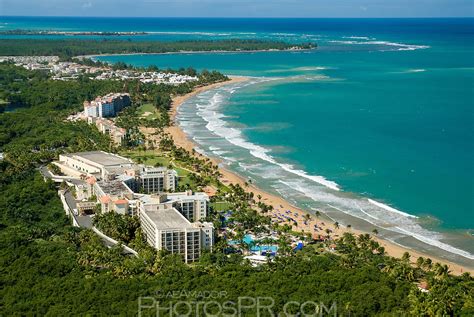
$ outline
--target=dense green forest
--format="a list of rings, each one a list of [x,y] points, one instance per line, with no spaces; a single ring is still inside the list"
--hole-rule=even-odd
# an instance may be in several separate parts
[[[157,252],[143,244],[134,219],[109,215],[96,220],[104,230],[117,226],[126,229],[108,233],[125,241],[135,229],[133,247],[141,251],[139,257],[124,256],[119,247],[107,249],[92,231],[71,227],[65,215],[54,184],[43,180],[35,168],[50,161],[62,152],[98,149],[109,150],[109,140],[92,126],[64,121],[67,115],[80,109],[83,100],[120,89],[130,92],[135,103],[152,102],[158,107],[168,108],[170,95],[190,91],[191,86],[144,85],[137,82],[93,81],[85,78],[74,81],[53,81],[40,73],[30,72],[10,64],[0,64],[0,98],[19,106],[15,111],[0,114],[0,151],[6,154],[0,165],[0,316],[27,315],[66,316],[76,315],[105,316],[138,314],[139,297],[151,297],[163,307],[180,301],[197,302],[213,302],[212,306],[192,306],[193,315],[218,314],[220,305],[237,302],[244,297],[273,299],[273,311],[291,314],[315,312],[314,303],[328,308],[322,315],[366,316],[371,315],[389,316],[396,315],[425,316],[474,315],[474,279],[467,274],[457,277],[449,275],[446,268],[423,259],[416,268],[410,265],[409,255],[396,259],[386,256],[382,247],[367,235],[355,236],[348,233],[336,241],[338,253],[328,252],[317,244],[311,245],[298,252],[291,252],[265,265],[253,267],[238,254],[226,256],[220,247],[202,256],[199,262],[191,266],[185,265],[180,258],[163,252]],[[247,299],[248,308],[242,308],[241,316],[257,316],[258,312],[251,299]],[[173,315],[161,310],[161,317],[188,313],[188,307],[181,304]],[[421,292],[416,285],[422,281],[429,285],[430,292]],[[143,316],[157,316],[155,309],[143,308]],[[234,311],[230,309],[219,313],[232,315]],[[303,312],[299,304],[310,303]],[[260,316],[271,316],[267,311],[260,311]],[[183,151],[169,146],[179,155]],[[201,85],[206,82],[207,75],[201,78]],[[290,307],[284,304],[291,301],[295,302]],[[231,188],[235,193],[242,189]]]
[[[33,55],[57,55],[61,57],[70,57],[82,55],[107,54],[146,53],[159,53],[189,51],[246,51],[269,50],[284,50],[292,48],[307,49],[315,48],[316,44],[311,43],[305,44],[291,44],[283,42],[255,40],[243,40],[239,39],[225,40],[161,42],[135,41],[105,40],[100,41],[96,40],[89,40],[67,39],[62,40],[28,39],[2,39],[0,42],[0,55],[24,56]]]

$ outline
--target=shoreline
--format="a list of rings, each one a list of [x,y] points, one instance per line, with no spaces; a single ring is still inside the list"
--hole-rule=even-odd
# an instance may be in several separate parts
[[[430,258],[435,262],[439,262],[448,266],[452,274],[459,275],[465,272],[469,272],[474,275],[474,268],[467,267],[420,251],[415,250],[375,236],[371,233],[355,229],[342,227],[335,229],[332,223],[325,223],[327,216],[323,213],[318,219],[314,214],[305,211],[293,205],[282,197],[269,193],[252,184],[245,186],[246,179],[240,175],[221,166],[219,159],[207,156],[213,164],[218,165],[222,176],[220,180],[223,184],[227,185],[231,183],[238,184],[248,192],[253,191],[255,196],[262,195],[261,201],[269,205],[274,206],[275,210],[267,214],[273,219],[276,219],[278,213],[277,208],[282,212],[289,210],[293,212],[297,212],[299,216],[294,219],[298,222],[298,226],[293,226],[293,231],[308,232],[315,234],[313,225],[317,225],[320,229],[317,234],[325,235],[325,229],[331,229],[333,238],[341,237],[344,232],[349,232],[355,234],[369,233],[373,239],[385,248],[387,255],[398,258],[402,257],[403,253],[409,252],[411,256],[411,261],[413,265],[418,257]],[[179,126],[176,122],[176,116],[178,108],[186,101],[194,96],[203,92],[221,87],[221,86],[249,80],[249,77],[237,76],[231,76],[231,80],[197,88],[185,95],[173,97],[172,103],[170,111],[170,118],[173,123],[172,126],[165,128],[165,131],[171,135],[176,145],[185,149],[190,152],[196,148],[196,144],[190,140],[183,130]],[[304,224],[303,217],[306,214],[311,215],[311,220]]]
[[[165,52],[161,52],[151,53],[147,52],[139,53],[106,53],[86,55],[82,55],[74,56],[73,59],[94,59],[94,57],[119,56],[123,56],[128,55],[132,56],[135,55],[175,55],[198,54],[217,54],[222,53],[229,54],[234,53],[238,54],[245,53],[254,53],[277,52],[301,52],[313,50],[317,49],[317,47],[313,48],[290,49],[271,49],[249,50],[211,50],[187,51]]]

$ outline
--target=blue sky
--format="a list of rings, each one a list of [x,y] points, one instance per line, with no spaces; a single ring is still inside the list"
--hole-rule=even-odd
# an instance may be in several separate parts
[[[70,16],[112,16],[181,17],[457,17],[474,16],[474,0],[0,0],[0,15]]]

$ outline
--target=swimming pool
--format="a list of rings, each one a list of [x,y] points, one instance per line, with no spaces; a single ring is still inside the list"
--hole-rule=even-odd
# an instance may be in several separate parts
[[[259,245],[253,244],[255,240],[253,238],[250,234],[248,234],[244,236],[243,241],[247,244],[253,245],[252,246],[249,251],[256,252],[267,252],[276,253],[278,249],[278,246],[274,245]],[[239,241],[234,240],[230,240],[232,241],[228,241],[229,245],[234,245],[239,244]]]

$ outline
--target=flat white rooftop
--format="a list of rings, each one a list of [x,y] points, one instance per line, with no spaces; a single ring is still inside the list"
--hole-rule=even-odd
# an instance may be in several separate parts
[[[191,223],[174,208],[164,209],[159,210],[145,211],[146,215],[151,219],[156,226],[158,230],[183,229],[194,228]]]
[[[129,164],[133,163],[131,160],[114,154],[101,151],[91,151],[87,152],[81,152],[77,153],[65,154],[65,156],[72,157],[77,157],[85,159],[104,166],[114,166],[124,164]]]
[[[199,192],[190,194],[187,192],[179,192],[177,193],[167,193],[167,201],[171,201],[188,200],[200,200],[207,199],[209,198],[207,194],[202,192]]]
[[[180,192],[176,193],[167,193],[161,194],[167,198],[160,200],[159,195],[143,195],[138,198],[145,204],[154,204],[171,203],[179,201],[192,200],[208,200],[209,196],[205,193],[200,192],[191,194],[188,192]]]

